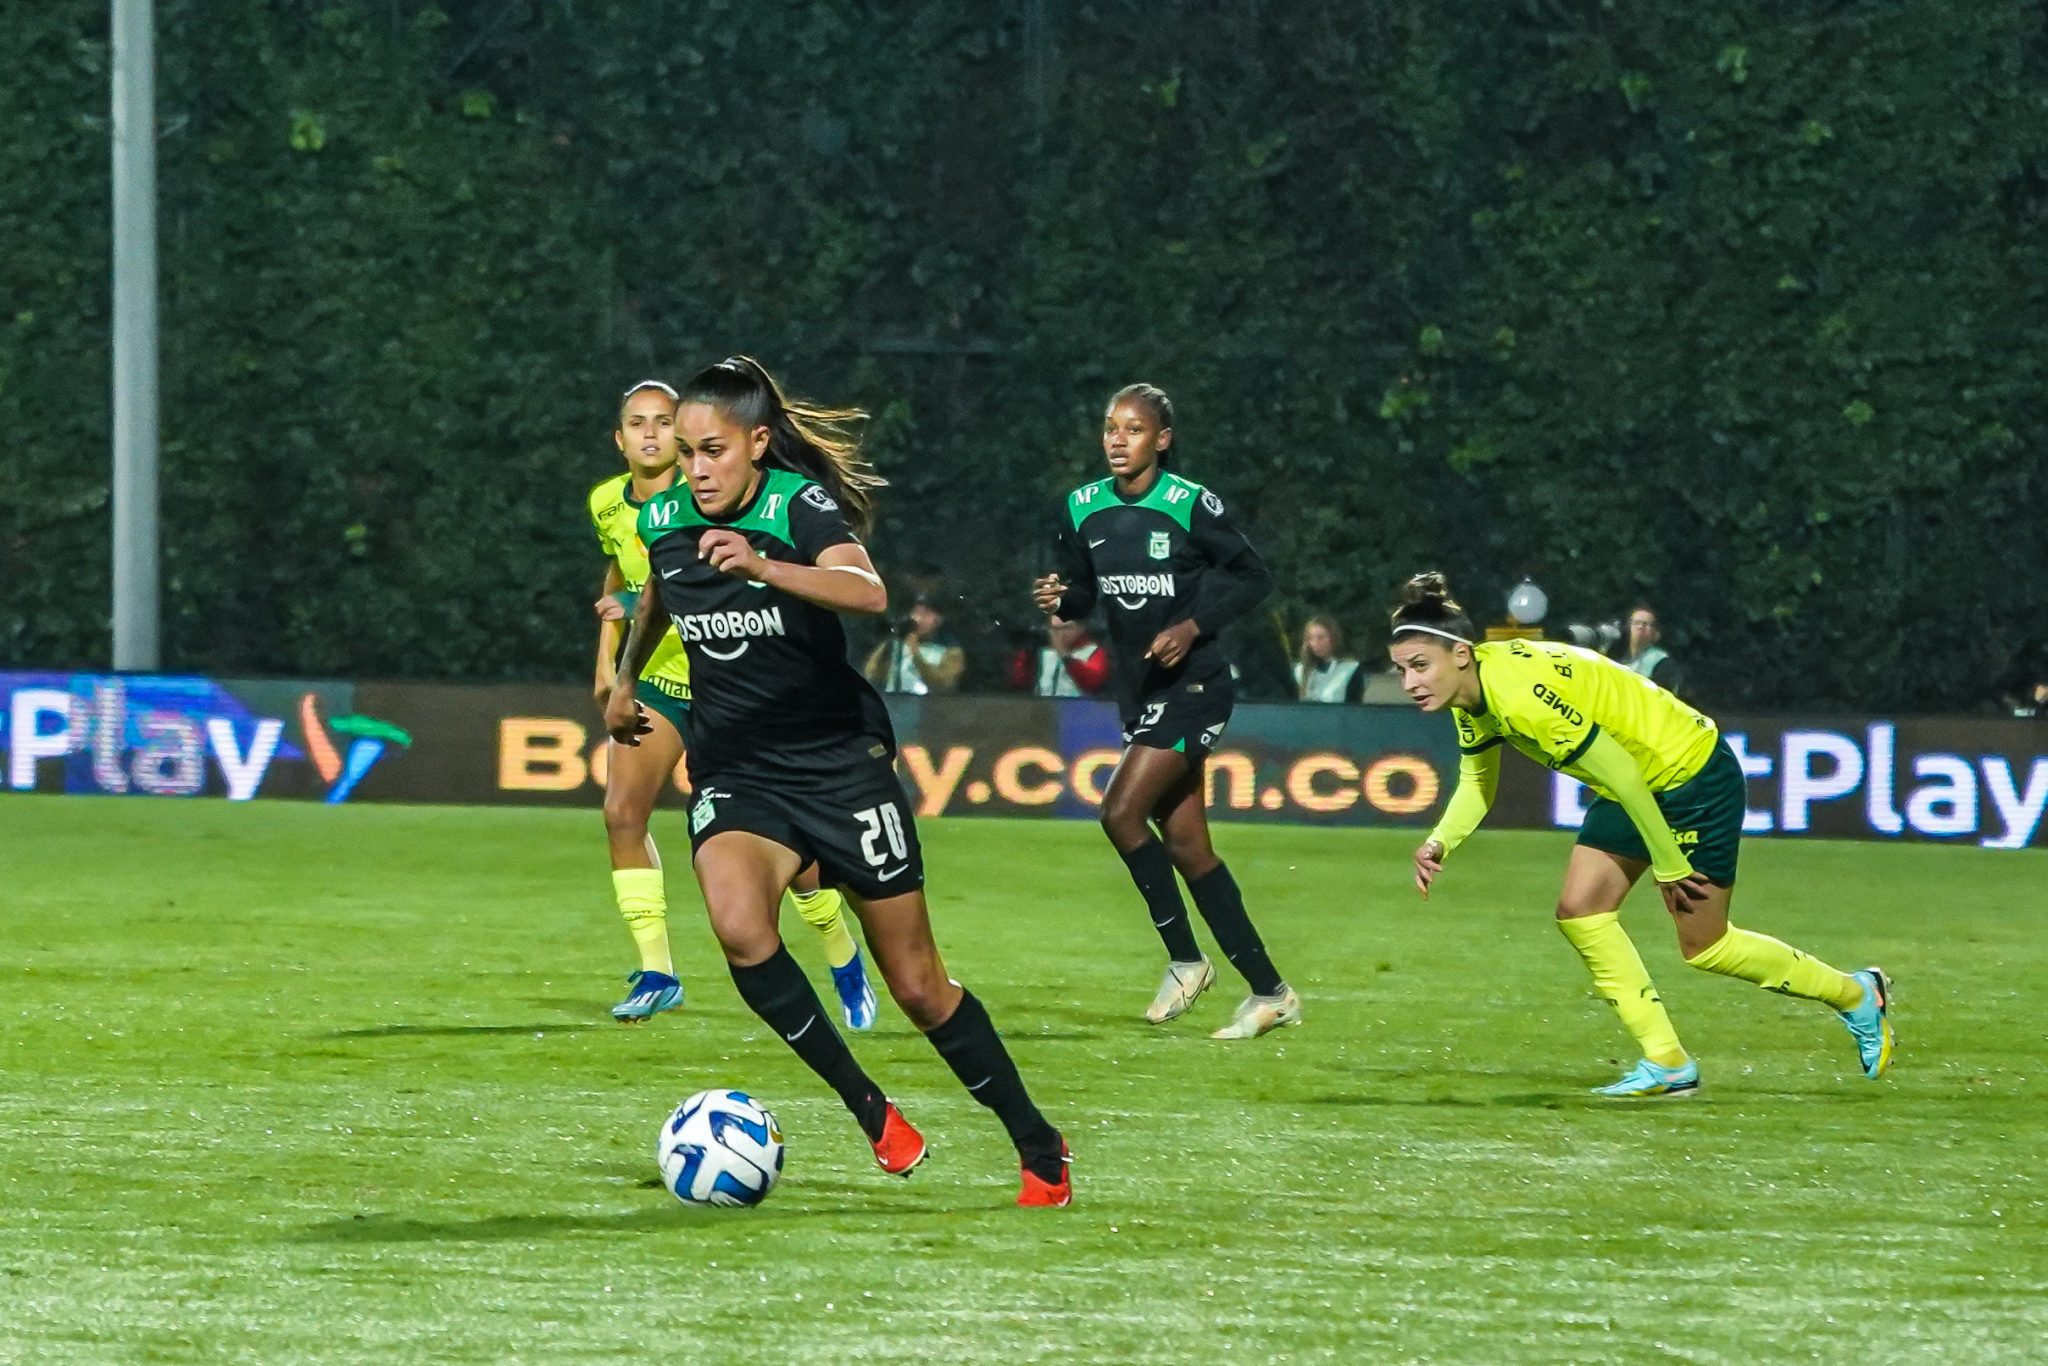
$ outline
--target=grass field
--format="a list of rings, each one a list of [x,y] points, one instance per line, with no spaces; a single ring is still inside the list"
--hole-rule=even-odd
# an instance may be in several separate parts
[[[1226,827],[1223,847],[1309,1013],[1306,1025],[1251,1044],[1209,1042],[1240,990],[1228,981],[1178,1027],[1137,1022],[1160,968],[1157,942],[1117,863],[1093,826],[961,820],[925,826],[938,931],[954,972],[981,993],[1076,1156],[1075,1208],[1017,1212],[1008,1144],[892,1008],[856,1049],[934,1142],[934,1158],[907,1184],[881,1176],[837,1102],[738,1004],[677,859],[672,920],[689,1008],[632,1032],[607,1021],[630,955],[609,896],[596,813],[13,797],[0,801],[0,1360],[620,1360],[637,1353],[766,1361],[2041,1360],[2048,1349],[2048,1106],[2037,1084],[2048,1026],[2047,857],[1943,848],[1756,841],[1747,848],[1739,917],[1847,967],[1882,961],[1899,980],[1902,1059],[1892,1079],[1862,1081],[1846,1034],[1825,1011],[1686,970],[1653,901],[1635,902],[1629,919],[1707,1083],[1697,1100],[1628,1107],[1584,1097],[1633,1055],[1548,918],[1565,839],[1498,832],[1467,846],[1426,909],[1405,886],[1409,835]],[[790,1138],[789,1171],[755,1212],[691,1212],[655,1184],[652,1139],[677,1098],[710,1085],[742,1085],[774,1105]],[[790,917],[791,946],[824,979],[812,936]]]

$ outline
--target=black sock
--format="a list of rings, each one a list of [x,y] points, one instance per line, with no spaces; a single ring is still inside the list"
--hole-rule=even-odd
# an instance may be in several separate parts
[[[1003,1123],[1020,1156],[1023,1165],[1048,1182],[1056,1183],[1062,1178],[1061,1137],[1032,1102],[1014,1064],[981,1002],[970,992],[964,992],[958,1007],[945,1022],[928,1032],[926,1036],[976,1101],[991,1109]]]
[[[1245,909],[1241,892],[1226,865],[1219,862],[1210,872],[1189,881],[1189,889],[1201,913],[1229,961],[1244,976],[1254,993],[1271,997],[1282,990],[1284,982],[1270,960],[1261,939]]]
[[[887,1103],[878,1086],[862,1069],[827,1016],[809,982],[785,946],[779,944],[774,955],[752,967],[730,966],[730,973],[744,1002],[792,1048],[804,1063],[837,1092],[872,1143],[881,1136]]]
[[[1178,962],[1194,962],[1202,957],[1181,896],[1170,857],[1162,843],[1155,838],[1149,838],[1134,850],[1120,852],[1134,882],[1145,899],[1154,927],[1159,933],[1171,960]]]

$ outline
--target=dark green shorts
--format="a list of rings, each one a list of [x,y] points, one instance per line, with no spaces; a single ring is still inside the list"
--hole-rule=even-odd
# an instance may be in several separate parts
[[[1746,780],[1737,759],[1724,739],[1718,741],[1707,763],[1692,779],[1654,797],[1694,869],[1719,886],[1732,887],[1735,882],[1741,832],[1747,804]],[[1650,855],[1643,839],[1620,804],[1597,796],[1588,808],[1577,843],[1625,858],[1649,863]]]
[[[636,681],[635,699],[649,711],[659,714],[673,725],[679,736],[687,737],[686,724],[690,703],[666,691],[650,680],[643,678]]]

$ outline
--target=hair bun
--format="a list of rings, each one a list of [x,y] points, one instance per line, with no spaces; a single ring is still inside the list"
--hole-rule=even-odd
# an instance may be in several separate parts
[[[1402,586],[1400,603],[1391,615],[1396,634],[1404,627],[1418,627],[1468,642],[1475,639],[1474,627],[1462,606],[1451,596],[1446,577],[1440,572],[1431,571],[1414,575]]]
[[[1442,606],[1452,603],[1451,594],[1446,578],[1441,572],[1430,571],[1417,574],[1410,578],[1402,588],[1401,601],[1403,605],[1430,606]]]

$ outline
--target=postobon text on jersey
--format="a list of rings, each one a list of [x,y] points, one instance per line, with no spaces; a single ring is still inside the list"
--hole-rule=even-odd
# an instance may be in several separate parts
[[[729,610],[675,615],[673,619],[680,638],[687,642],[741,639],[786,635],[780,605],[756,610]]]
[[[1170,573],[1151,574],[1098,575],[1098,591],[1105,596],[1123,597],[1173,596],[1175,592],[1174,576]]]

